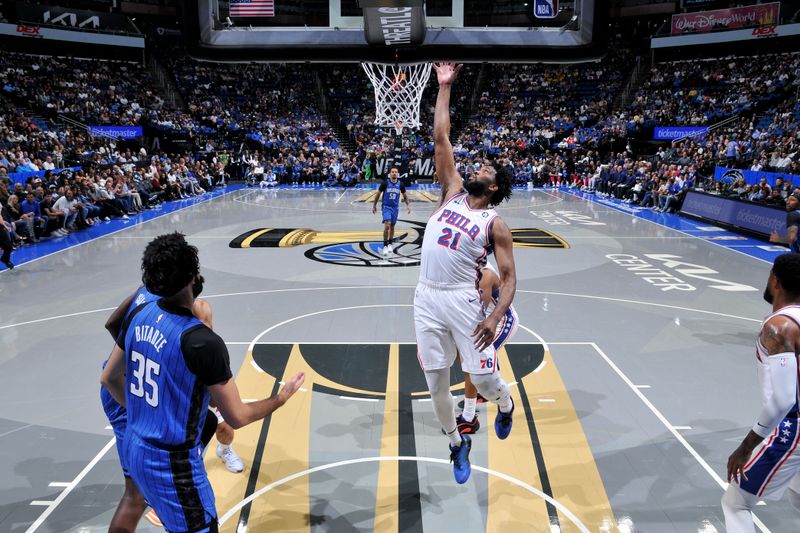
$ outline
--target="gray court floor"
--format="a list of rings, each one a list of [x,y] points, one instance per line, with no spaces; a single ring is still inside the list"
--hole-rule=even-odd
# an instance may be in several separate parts
[[[179,229],[199,248],[207,298],[213,307],[215,328],[228,343],[234,372],[256,384],[251,394],[267,395],[272,388],[253,380],[280,377],[266,368],[285,351],[284,369],[292,366],[291,346],[299,346],[303,361],[321,361],[317,372],[340,384],[347,374],[373,372],[386,396],[356,403],[316,385],[294,409],[308,409],[307,461],[294,470],[326,465],[309,477],[295,516],[271,512],[260,496],[249,501],[250,530],[381,531],[553,531],[725,531],[719,503],[726,460],[751,425],[759,407],[753,344],[761,318],[770,311],[761,296],[770,264],[689,235],[559,191],[519,191],[500,212],[511,228],[544,228],[569,242],[569,249],[515,248],[518,276],[517,309],[523,325],[507,351],[519,392],[530,404],[531,438],[521,413],[515,422],[525,437],[514,453],[532,453],[539,467],[507,465],[490,434],[494,408],[483,408],[472,463],[487,470],[475,473],[470,485],[456,488],[451,476],[446,446],[423,395],[412,396],[407,424],[400,393],[399,445],[393,451],[381,429],[392,413],[386,362],[397,352],[400,386],[421,379],[405,362],[414,342],[411,302],[419,268],[335,264],[307,258],[308,250],[336,240],[364,240],[351,232],[378,231],[382,227],[359,191],[239,190],[205,203],[116,233],[0,274],[0,531],[102,531],[122,493],[122,478],[98,395],[100,366],[113,343],[102,327],[110,311],[139,285],[139,257],[149,238]],[[239,488],[217,489],[219,515],[229,515],[223,531],[241,522],[242,500],[269,481],[294,474],[291,462],[252,456],[259,428],[237,434],[236,447],[249,466],[242,475],[215,472],[211,479]],[[313,243],[295,246],[230,248],[232,239],[258,228],[308,228],[326,232]],[[786,502],[769,502],[756,511],[765,532],[800,531],[800,520]],[[500,498],[495,471],[548,495],[541,478],[547,477],[555,507],[537,496]],[[386,525],[376,503],[398,493],[402,517],[409,494],[418,519]],[[409,444],[421,459],[391,473],[362,458],[402,454]],[[398,230],[426,222],[435,204],[418,200]],[[568,452],[587,459],[577,472],[557,443],[571,443],[567,428],[589,447]],[[585,473],[599,476],[591,497],[581,492]],[[315,355],[313,346],[356,346]],[[266,445],[280,447],[281,433],[273,427]],[[551,402],[565,411],[551,418],[545,410]],[[349,365],[362,350],[364,367]],[[238,493],[252,478],[254,489]],[[345,459],[352,467],[329,466]]]

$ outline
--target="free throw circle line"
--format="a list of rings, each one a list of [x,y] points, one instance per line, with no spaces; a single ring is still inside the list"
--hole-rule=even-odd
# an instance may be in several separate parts
[[[317,472],[355,464],[386,461],[410,461],[449,465],[449,460],[427,457],[405,456],[378,456],[339,461],[315,467],[295,473],[273,482],[258,490],[229,509],[219,520],[220,527],[242,508],[264,494],[278,487],[294,480]],[[566,517],[583,533],[590,533],[589,529],[567,508],[559,502],[531,485],[509,475],[477,465],[471,465],[472,469],[507,481],[537,496],[551,504]]]

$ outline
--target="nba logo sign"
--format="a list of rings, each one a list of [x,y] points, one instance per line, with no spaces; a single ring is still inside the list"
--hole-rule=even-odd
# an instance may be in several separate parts
[[[535,17],[540,18],[552,18],[556,17],[558,10],[558,0],[535,0],[534,5],[534,13]]]

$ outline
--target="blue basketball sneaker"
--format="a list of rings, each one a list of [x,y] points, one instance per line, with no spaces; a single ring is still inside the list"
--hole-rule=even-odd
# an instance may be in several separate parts
[[[502,440],[507,438],[510,433],[512,428],[514,407],[515,407],[512,399],[512,405],[510,411],[506,413],[501,412],[498,407],[498,412],[494,424],[497,437]]]
[[[464,484],[469,479],[471,472],[471,468],[469,460],[469,455],[471,448],[471,441],[470,437],[466,435],[462,435],[461,446],[456,446],[450,445],[450,452],[451,450],[450,460],[453,464],[453,468],[455,480],[460,484]]]

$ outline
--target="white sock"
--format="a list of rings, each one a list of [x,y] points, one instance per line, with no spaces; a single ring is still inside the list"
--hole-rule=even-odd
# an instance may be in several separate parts
[[[464,406],[462,416],[465,421],[470,422],[474,419],[476,411],[477,398],[470,398],[464,397]]]
[[[455,427],[452,431],[447,433],[447,435],[450,440],[452,446],[460,446],[462,441],[462,437]]]
[[[513,405],[512,400],[509,393],[509,395],[503,396],[498,400],[497,404],[500,411],[504,413],[508,413],[511,409]]]
[[[223,453],[227,451],[230,447],[229,443],[228,445],[220,443],[219,445],[220,447],[220,452]]]

